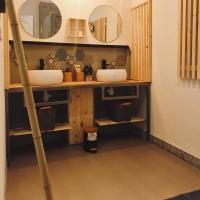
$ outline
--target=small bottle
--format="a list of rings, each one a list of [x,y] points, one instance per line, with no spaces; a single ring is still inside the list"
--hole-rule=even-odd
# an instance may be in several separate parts
[[[87,81],[92,81],[92,78],[93,70],[92,66],[88,65],[89,66],[86,65],[83,70],[86,82]]]

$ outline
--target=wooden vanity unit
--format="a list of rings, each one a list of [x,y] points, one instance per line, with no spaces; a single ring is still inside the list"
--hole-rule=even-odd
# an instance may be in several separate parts
[[[96,125],[100,129],[109,126],[115,126],[121,124],[134,124],[141,123],[145,126],[144,131],[147,140],[149,140],[150,130],[150,83],[130,80],[114,83],[91,81],[93,82],[73,82],[63,83],[60,85],[55,85],[44,87],[33,86],[33,90],[34,98],[35,98],[36,108],[42,106],[51,106],[55,107],[57,113],[56,116],[56,125],[54,130],[46,131],[41,131],[49,134],[53,134],[61,132],[65,132],[67,136],[66,140],[67,140],[69,144],[80,144],[83,140],[83,128],[89,126]],[[6,106],[7,130],[8,142],[11,137],[23,136],[31,134],[26,108],[24,101],[22,85],[20,84],[11,84],[10,88],[6,89]],[[131,121],[123,122],[115,122],[108,118],[101,107],[105,101],[113,101],[117,99],[128,99],[134,101],[134,106],[136,111],[133,112],[133,117]],[[122,96],[113,96],[109,97],[104,94],[107,88],[112,88],[120,91],[128,91],[128,94],[122,92]],[[52,99],[44,102],[41,98],[45,91],[46,91],[50,97],[52,94]],[[131,94],[132,89],[136,91],[136,95]]]

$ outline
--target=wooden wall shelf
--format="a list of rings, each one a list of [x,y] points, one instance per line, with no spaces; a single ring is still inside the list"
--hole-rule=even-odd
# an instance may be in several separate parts
[[[86,36],[86,20],[84,19],[69,18],[67,21],[67,33],[68,37],[81,38],[85,38]]]

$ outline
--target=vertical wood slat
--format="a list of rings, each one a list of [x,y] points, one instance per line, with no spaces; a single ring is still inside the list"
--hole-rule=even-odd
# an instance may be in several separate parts
[[[197,61],[197,79],[200,79],[200,3],[198,0],[198,10],[197,8],[198,12],[198,16],[197,14],[198,18],[198,44],[197,42],[198,48],[197,49],[198,53],[197,56],[198,54]]]
[[[133,9],[132,10],[132,20],[133,18],[132,25],[133,29],[132,31],[133,35],[132,38],[133,42],[132,61],[132,77],[134,80],[147,81],[151,81],[151,52],[150,53],[151,47],[151,37],[150,39],[151,31],[150,8],[152,8],[151,7],[150,0],[146,2],[142,4],[141,4]]]
[[[182,36],[182,40],[181,59],[182,57],[181,64],[181,78],[185,78],[186,73],[185,69],[186,65],[186,45],[187,47],[186,42],[186,34],[187,28],[186,24],[187,20],[187,0],[182,0],[182,20],[181,18],[182,22],[182,30],[181,34]]]
[[[190,79],[200,79],[200,25],[200,10],[199,12],[200,8],[199,0],[179,0],[180,5],[180,9],[179,36],[179,48],[178,69],[178,74],[180,78],[185,79],[185,78]]]
[[[178,53],[178,68],[177,73],[178,77],[181,77],[182,73],[182,30],[183,26],[182,26],[183,10],[183,5],[182,0],[179,0],[178,2],[179,10],[178,15],[179,13],[178,28],[179,26],[178,33],[178,49],[177,47]]]
[[[192,56],[191,50],[192,42],[191,44],[192,39],[191,41],[192,35],[192,29],[191,31],[192,25],[192,0],[187,0],[187,25],[186,23],[187,29],[187,40],[186,57],[186,78],[189,79],[190,79],[191,75],[191,54]]]
[[[145,63],[146,59],[145,52],[146,48],[145,47],[145,37],[146,39],[145,34],[146,34],[145,31],[145,18],[146,8],[147,7],[143,6],[142,19],[142,42],[143,40],[142,45],[142,70],[143,68],[142,73],[142,80],[145,81],[146,77],[145,79],[146,73],[146,68]]]
[[[193,4],[192,19],[193,23],[192,32],[192,79],[196,79],[197,77],[197,59],[196,61],[197,55],[197,42],[198,34],[197,29],[198,31],[197,26],[198,26],[197,21],[198,23],[197,18],[197,8],[198,4],[197,0],[193,0]]]
[[[139,70],[138,76],[139,80],[141,80],[141,76],[142,72],[141,74],[142,68],[142,6],[137,9],[139,9],[138,12],[139,28],[139,33],[138,31],[139,35],[138,33],[139,43],[138,45],[139,49],[139,59],[138,72]]]
[[[148,80],[151,81],[152,81],[152,0],[149,0],[149,3],[147,4],[148,8],[147,10],[148,12],[148,69],[147,67],[148,71],[147,76],[148,76]]]

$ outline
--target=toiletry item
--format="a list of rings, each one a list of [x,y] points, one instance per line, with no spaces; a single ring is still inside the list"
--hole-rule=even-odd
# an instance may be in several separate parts
[[[64,72],[64,82],[72,82],[73,81],[72,78],[72,72]]]
[[[40,59],[39,62],[39,68],[40,70],[44,70],[44,68],[45,64],[44,59]]]
[[[76,80],[77,82],[81,82],[84,81],[84,73],[82,72],[76,72]]]
[[[85,78],[86,81],[93,81],[93,76],[91,75],[87,75]]]
[[[87,81],[92,81],[92,78],[93,70],[92,66],[88,65],[86,65],[83,70],[86,82]]]
[[[81,66],[79,64],[75,64],[74,67],[76,72],[81,72]]]

